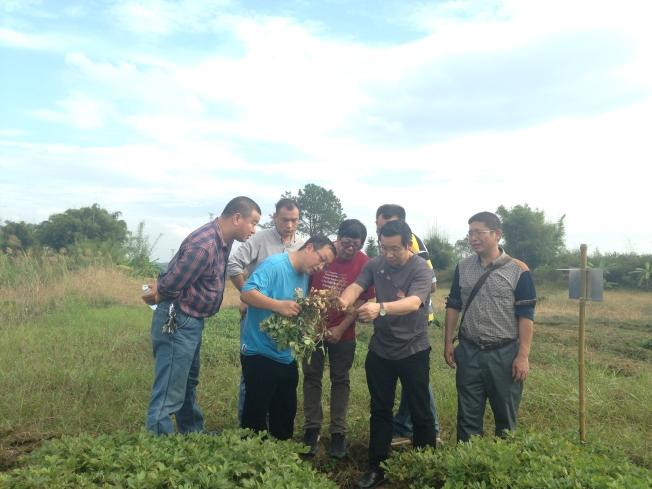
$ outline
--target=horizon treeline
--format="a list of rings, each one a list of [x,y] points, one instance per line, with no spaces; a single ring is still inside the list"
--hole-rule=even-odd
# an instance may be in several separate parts
[[[121,212],[110,212],[96,204],[55,214],[38,224],[10,221],[0,223],[0,253],[5,255],[54,253],[71,255],[101,255],[118,265],[128,266],[135,275],[150,276],[158,272],[158,267],[151,255],[160,235],[152,241],[145,233],[145,222],[140,222],[135,232],[128,231],[126,222],[121,219]],[[547,222],[544,211],[523,204],[508,208],[501,206],[495,211],[503,223],[503,247],[510,255],[523,261],[531,268],[538,283],[565,283],[567,277],[560,269],[580,267],[579,252],[566,248],[564,217],[555,222]],[[610,252],[604,253],[597,249],[589,255],[589,266],[603,269],[606,288],[638,288],[648,290],[652,288],[652,254]],[[422,237],[440,280],[445,281],[450,279],[456,263],[472,253],[465,237],[450,242],[447,235],[434,228]],[[378,253],[376,240],[372,235],[367,242],[366,251],[370,256]],[[319,214],[318,206],[310,213]]]

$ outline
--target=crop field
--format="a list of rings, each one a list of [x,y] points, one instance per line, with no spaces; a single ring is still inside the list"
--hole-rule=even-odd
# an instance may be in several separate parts
[[[6,474],[25,463],[21,457],[63,436],[89,436],[117,434],[130,442],[142,434],[153,369],[149,332],[151,310],[139,302],[140,282],[114,267],[92,266],[31,280],[10,280],[4,275],[0,293],[0,470]],[[606,290],[604,302],[588,306],[587,359],[588,449],[627,460],[637,469],[652,470],[652,295],[648,292]],[[577,439],[577,302],[566,299],[566,291],[539,287],[540,302],[537,309],[530,375],[526,383],[519,421],[522,432]],[[208,321],[204,334],[199,399],[209,430],[237,428],[237,392],[240,374],[238,343],[239,330],[236,291],[229,287],[222,311]],[[337,463],[326,456],[328,437],[327,425],[322,429],[323,449],[310,464],[337,487],[353,487],[353,482],[366,468],[369,402],[363,367],[371,326],[360,324],[356,358],[351,376],[352,390],[349,417],[349,457]],[[454,373],[442,360],[442,328],[431,327],[431,379],[441,423],[444,453],[455,450],[456,399]],[[442,318],[445,286],[433,296],[438,318]],[[299,410],[295,425],[295,439],[299,441],[302,433],[301,384],[299,388]],[[328,419],[328,374],[324,382],[324,418]],[[492,433],[490,410],[486,416],[486,432]]]

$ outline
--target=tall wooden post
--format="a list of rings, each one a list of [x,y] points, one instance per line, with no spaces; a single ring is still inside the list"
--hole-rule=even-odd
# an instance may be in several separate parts
[[[581,296],[579,300],[579,331],[578,352],[579,374],[579,425],[580,441],[586,443],[586,416],[585,383],[585,362],[584,358],[585,348],[585,330],[586,304],[588,300],[588,279],[587,256],[587,245],[582,243],[580,248],[581,258]]]

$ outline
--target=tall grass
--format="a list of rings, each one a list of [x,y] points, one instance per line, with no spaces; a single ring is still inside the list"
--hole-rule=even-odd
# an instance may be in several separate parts
[[[46,250],[26,253],[18,252],[11,254],[0,253],[0,314],[7,323],[18,324],[50,312],[58,310],[63,304],[72,300],[78,300],[93,306],[98,305],[118,304],[133,305],[137,304],[140,291],[139,280],[129,276],[128,271],[125,267],[115,266],[109,256],[82,252],[71,256]]]

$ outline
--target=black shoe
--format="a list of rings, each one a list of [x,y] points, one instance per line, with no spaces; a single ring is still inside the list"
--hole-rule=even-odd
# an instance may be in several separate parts
[[[320,430],[317,428],[310,428],[305,431],[303,439],[303,443],[309,448],[307,455],[312,456],[316,455],[318,448],[318,444],[320,437]]]
[[[366,489],[376,487],[386,481],[383,471],[379,468],[373,468],[368,471],[357,481],[356,486],[357,487],[362,489]]]
[[[329,455],[334,458],[338,459],[342,459],[346,457],[347,453],[346,442],[344,434],[339,433],[335,433],[331,435],[331,441],[329,451]]]

